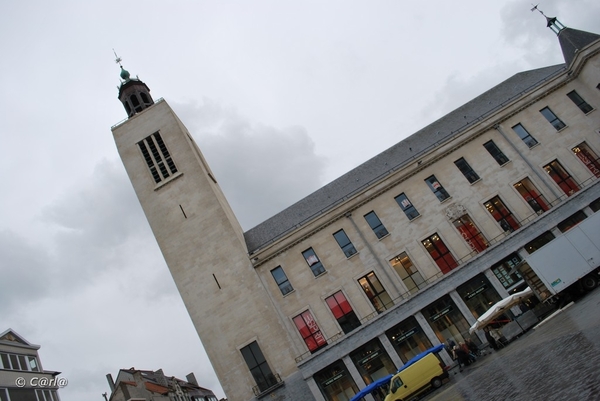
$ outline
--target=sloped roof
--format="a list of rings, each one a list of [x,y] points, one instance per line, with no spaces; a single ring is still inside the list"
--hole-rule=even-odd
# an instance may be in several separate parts
[[[244,233],[245,240],[249,251],[251,253],[324,213],[351,196],[366,188],[377,180],[390,173],[394,170],[416,160],[439,143],[459,134],[471,125],[480,121],[486,116],[507,103],[530,92],[546,80],[563,70],[565,65],[562,64],[523,72],[515,75],[398,143],[270,218]]]
[[[574,58],[577,51],[582,49],[600,38],[600,35],[588,32],[570,28],[564,28],[559,32],[558,37],[565,61],[567,65],[570,65]]]
[[[157,393],[162,394],[168,394],[169,390],[169,388],[161,385],[150,382],[145,382],[145,386],[147,390]]]
[[[6,343],[6,344],[17,345],[28,348],[39,350],[40,346],[39,345],[33,344],[29,342],[22,336],[17,333],[13,329],[9,328],[0,334],[0,341]]]

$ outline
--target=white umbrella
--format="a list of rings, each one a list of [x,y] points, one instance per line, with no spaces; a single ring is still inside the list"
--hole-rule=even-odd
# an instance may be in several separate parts
[[[490,323],[494,318],[503,313],[507,311],[506,310],[519,303],[524,299],[530,297],[533,293],[532,289],[528,287],[526,289],[520,292],[513,294],[508,297],[503,299],[488,309],[484,314],[479,317],[473,326],[468,330],[472,334],[476,330],[480,329],[484,327]]]

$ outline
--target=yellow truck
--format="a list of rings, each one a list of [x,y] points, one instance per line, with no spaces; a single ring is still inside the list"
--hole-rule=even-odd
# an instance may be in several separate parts
[[[449,376],[445,366],[440,361],[434,353],[429,353],[407,367],[402,369],[391,378],[389,394],[386,396],[385,401],[406,401],[432,387],[436,388],[440,387]]]

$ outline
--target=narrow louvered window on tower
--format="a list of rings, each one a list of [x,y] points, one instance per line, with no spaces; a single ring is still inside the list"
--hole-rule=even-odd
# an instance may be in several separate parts
[[[138,143],[138,145],[155,182],[158,183],[168,178],[177,173],[177,169],[159,132],[156,132]]]

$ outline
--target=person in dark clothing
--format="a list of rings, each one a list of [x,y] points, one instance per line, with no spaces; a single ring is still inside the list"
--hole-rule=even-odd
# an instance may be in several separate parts
[[[486,339],[491,347],[492,349],[497,350],[498,348],[498,346],[495,339],[492,336],[489,331],[489,329],[487,326],[484,330]]]
[[[469,352],[475,356],[478,356],[479,354],[479,347],[470,339],[468,338],[464,340],[467,347],[469,350]]]
[[[459,366],[459,371],[463,371],[463,366],[466,366],[470,364],[469,360],[468,353],[463,350],[460,346],[455,346],[453,351],[455,358],[458,362]]]

